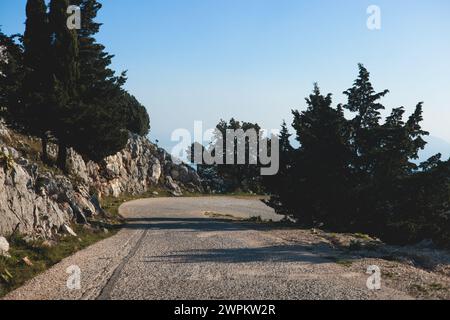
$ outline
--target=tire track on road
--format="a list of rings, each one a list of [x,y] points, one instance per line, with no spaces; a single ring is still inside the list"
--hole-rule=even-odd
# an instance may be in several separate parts
[[[122,261],[117,267],[114,271],[111,277],[103,288],[100,294],[96,300],[111,300],[111,294],[114,289],[114,287],[118,280],[122,271],[130,259],[133,258],[141,246],[143,241],[148,234],[150,230],[144,230],[138,241],[136,242],[135,246],[131,249],[129,253]]]

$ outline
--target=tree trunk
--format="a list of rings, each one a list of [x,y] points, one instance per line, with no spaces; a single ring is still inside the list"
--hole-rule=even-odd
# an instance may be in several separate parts
[[[46,133],[45,132],[42,136],[42,160],[44,164],[49,164],[48,149],[48,137]]]

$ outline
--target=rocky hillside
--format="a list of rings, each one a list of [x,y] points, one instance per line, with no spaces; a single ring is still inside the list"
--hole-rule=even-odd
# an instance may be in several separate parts
[[[113,156],[106,158],[100,164],[85,160],[70,148],[67,165],[69,174],[64,175],[53,167],[43,164],[40,160],[41,140],[22,135],[9,129],[0,121],[0,236],[8,236],[14,232],[35,238],[49,238],[61,232],[70,232],[67,227],[73,222],[86,223],[89,218],[102,212],[98,202],[103,196],[137,195],[156,187],[165,189],[174,196],[181,196],[184,191],[195,192],[202,192],[200,180],[196,172],[188,166],[174,164],[167,153],[142,137],[131,135],[125,149]],[[56,157],[58,146],[50,143],[48,152],[52,157]]]

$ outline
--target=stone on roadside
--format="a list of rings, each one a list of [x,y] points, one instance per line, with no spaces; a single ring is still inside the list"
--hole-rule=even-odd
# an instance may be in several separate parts
[[[176,197],[179,197],[183,195],[182,191],[179,185],[174,181],[172,177],[168,176],[167,178],[166,176],[166,186],[169,190],[169,193]]]

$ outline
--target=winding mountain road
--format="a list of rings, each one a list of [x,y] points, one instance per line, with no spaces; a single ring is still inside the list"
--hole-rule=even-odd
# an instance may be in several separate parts
[[[179,299],[187,300],[208,299],[386,299],[408,299],[407,295],[393,289],[385,288],[376,292],[368,290],[366,286],[367,276],[364,269],[360,273],[346,271],[345,267],[330,261],[329,256],[333,254],[328,247],[290,241],[279,237],[265,225],[242,221],[233,221],[225,219],[230,215],[241,218],[260,216],[264,219],[278,220],[282,218],[258,200],[227,197],[204,197],[200,198],[163,198],[138,200],[121,205],[120,211],[128,220],[127,225],[116,235],[71,256],[9,295],[6,299],[149,299],[156,300]],[[81,288],[73,290],[67,289],[67,281],[71,275],[67,272],[70,266],[77,266],[81,272]]]

